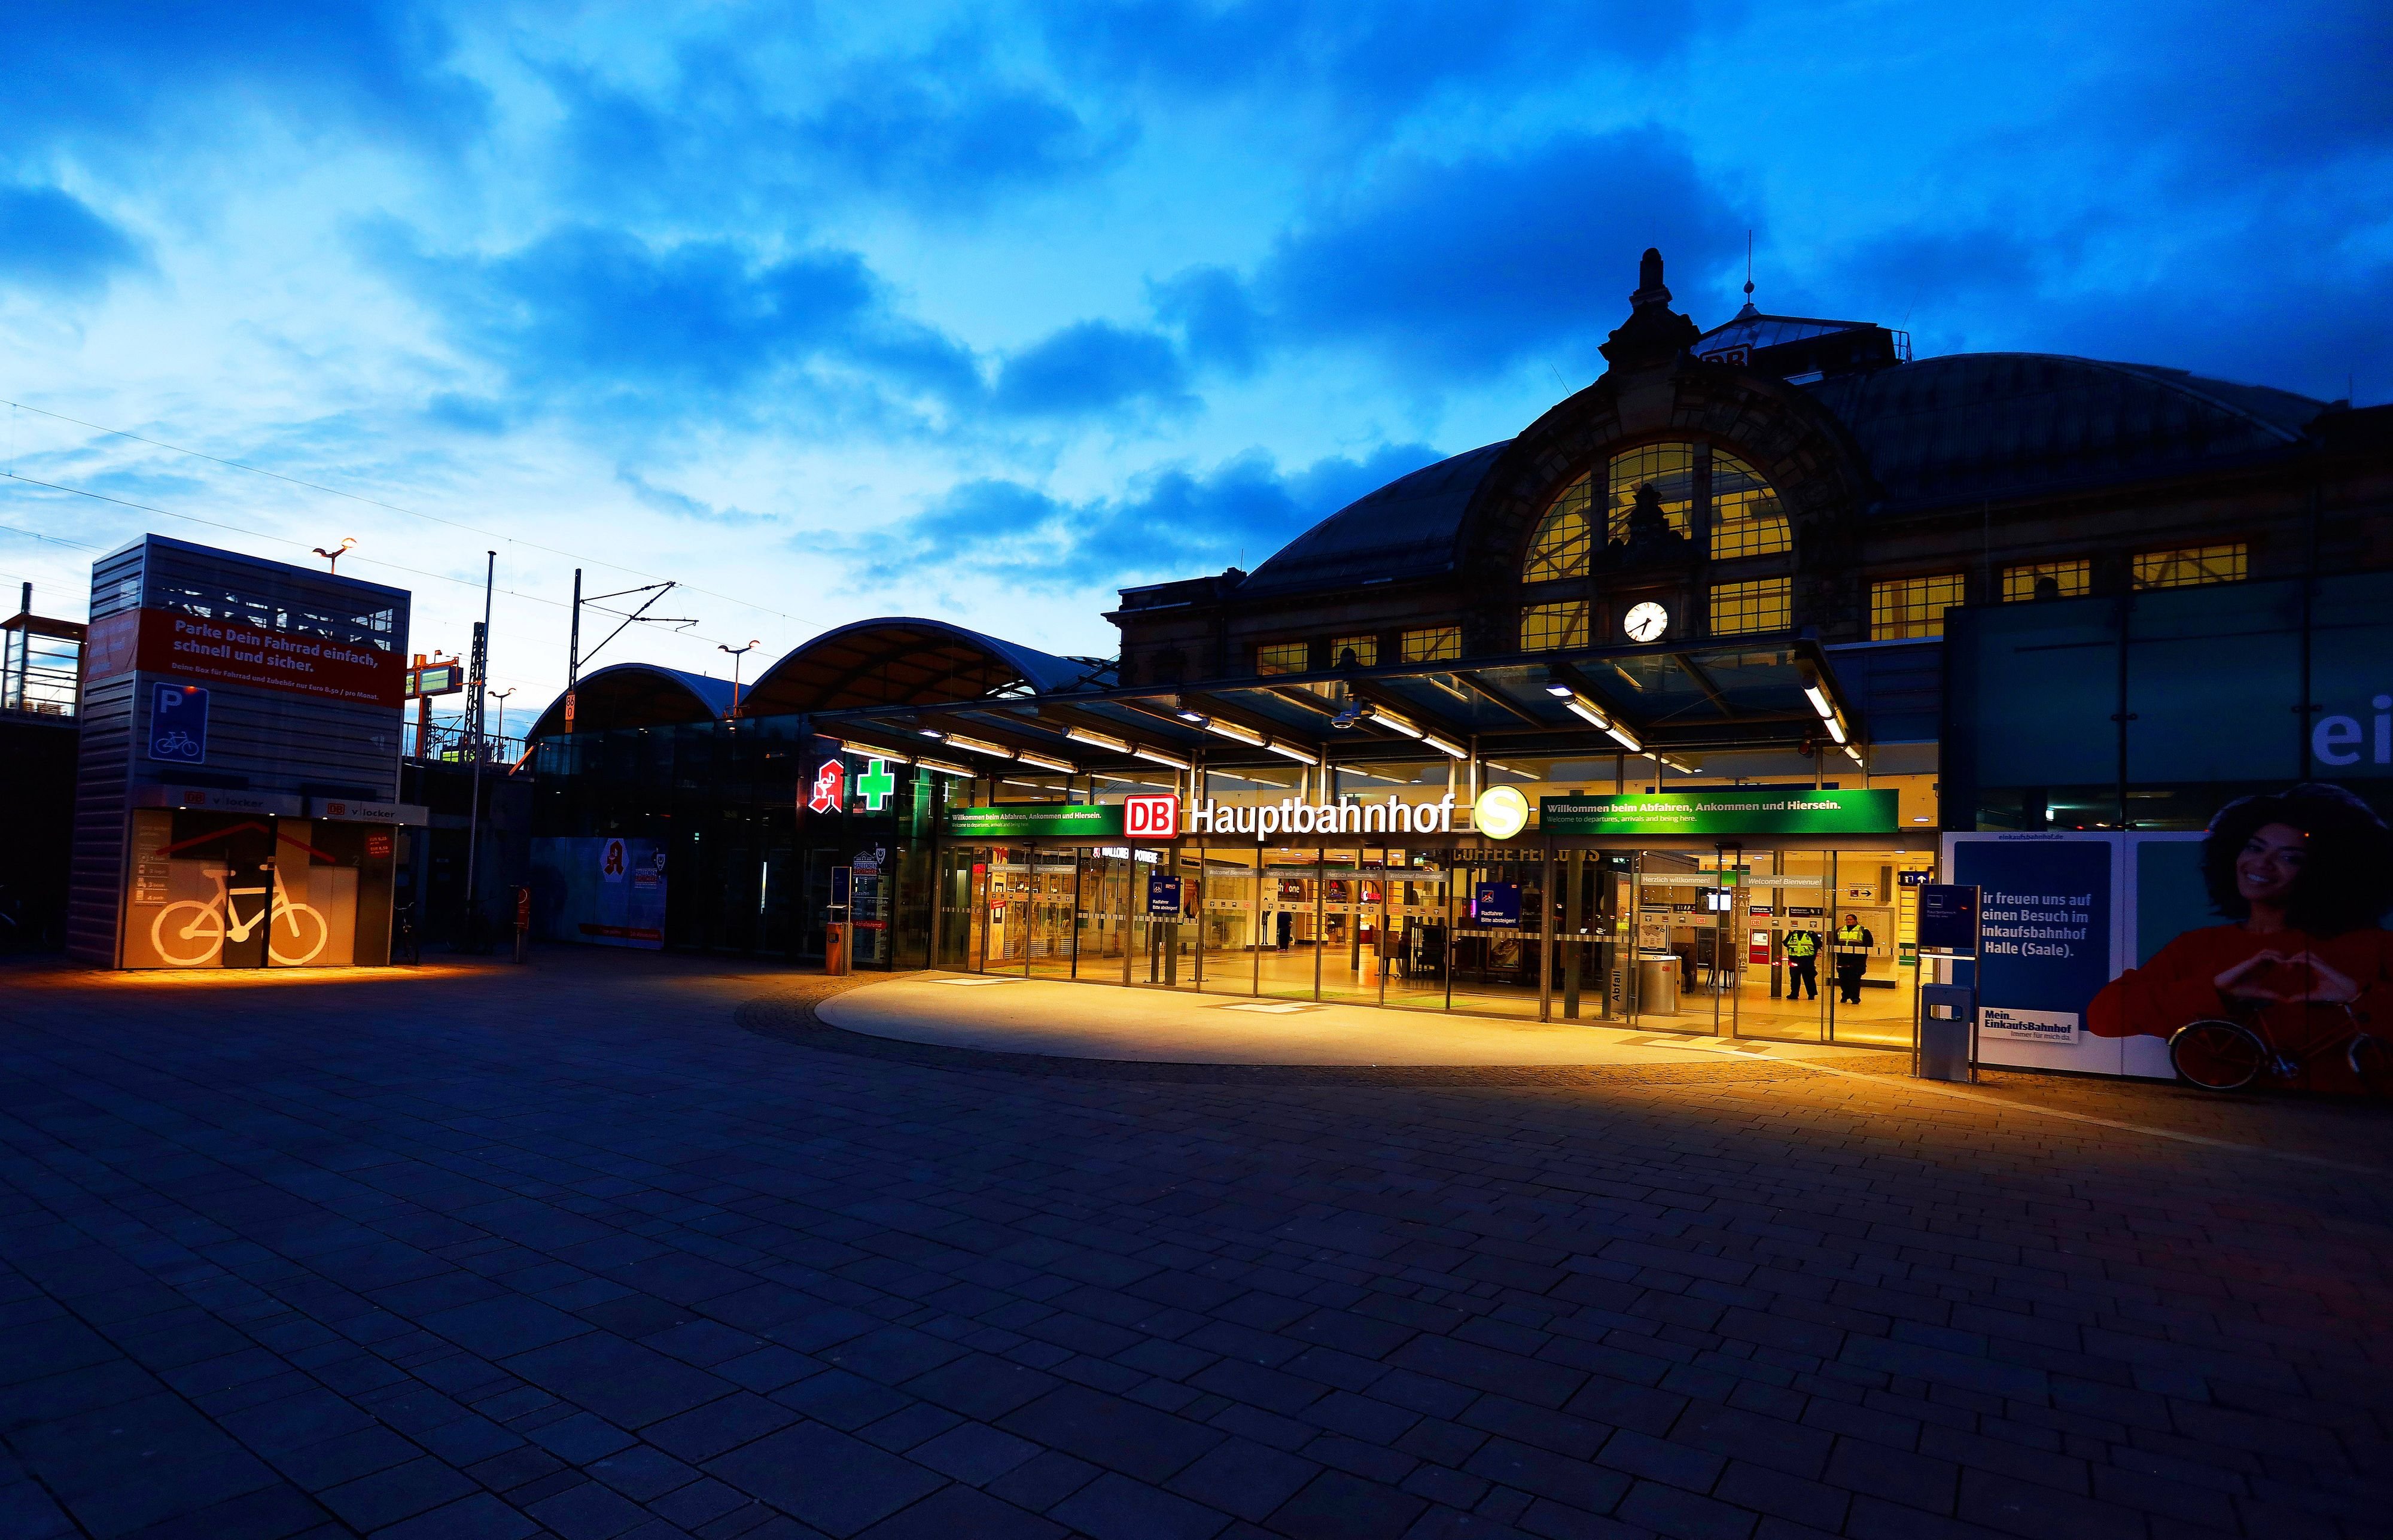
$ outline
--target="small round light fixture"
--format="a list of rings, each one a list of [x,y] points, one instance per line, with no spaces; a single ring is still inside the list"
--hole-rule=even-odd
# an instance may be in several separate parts
[[[1526,799],[1516,787],[1501,785],[1484,789],[1473,805],[1474,825],[1478,832],[1495,840],[1509,840],[1521,832],[1528,823],[1529,808]]]

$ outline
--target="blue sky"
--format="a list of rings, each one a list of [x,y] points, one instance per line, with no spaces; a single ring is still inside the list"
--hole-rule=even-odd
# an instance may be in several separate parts
[[[938,615],[1067,654],[1110,654],[1114,588],[1256,563],[1314,519],[1403,470],[1510,435],[1595,374],[1646,245],[1662,247],[1680,307],[1710,326],[1734,310],[1750,228],[1763,308],[1906,326],[1921,354],[2016,347],[2158,363],[2369,404],[2393,398],[2393,30],[2382,5],[1448,4],[578,7],[36,4],[12,11],[0,127],[0,576],[37,583],[43,610],[80,615],[91,555],[149,529],[285,558],[353,536],[344,570],[415,590],[417,648],[464,645],[486,549],[500,551],[492,674],[536,706],[561,685],[571,568],[596,592],[667,577],[690,586],[659,607],[699,623],[629,638],[608,654],[727,672],[717,646],[760,638],[765,659],[826,627],[879,613]]]

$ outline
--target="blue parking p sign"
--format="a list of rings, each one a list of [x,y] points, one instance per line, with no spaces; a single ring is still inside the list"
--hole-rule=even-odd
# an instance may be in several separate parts
[[[209,691],[198,686],[158,684],[154,685],[150,712],[148,757],[154,761],[191,764],[205,763],[209,701]]]

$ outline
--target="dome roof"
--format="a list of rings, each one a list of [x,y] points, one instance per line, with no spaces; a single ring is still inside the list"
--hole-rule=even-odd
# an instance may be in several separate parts
[[[888,617],[850,623],[821,634],[799,646],[757,676],[743,703],[743,713],[757,716],[876,705],[924,704],[1012,694],[1049,694],[1110,684],[1106,665],[1059,657],[940,620],[910,617]]]
[[[2326,404],[2290,392],[2205,378],[2180,370],[2046,354],[1988,353],[1946,356],[1815,380],[1800,385],[1851,433],[1890,507],[1925,506],[1981,498],[2006,498],[2180,474],[2291,450]],[[1282,548],[1236,588],[1238,597],[1321,591],[1407,578],[1434,577],[1456,570],[1463,515],[1510,440],[1449,458],[1386,484],[1324,519]],[[1804,322],[1827,329],[1850,323]]]
[[[1479,485],[1510,441],[1505,440],[1458,455],[1411,473],[1360,498],[1307,530],[1258,568],[1236,590],[1240,597],[1280,592],[1310,591],[1438,574],[1451,570],[1456,563],[1456,537],[1464,513]]]
[[[712,721],[724,717],[732,707],[733,681],[639,662],[627,662],[598,669],[582,677],[576,687],[576,729],[587,732]],[[560,692],[525,735],[527,743],[564,732],[564,695]]]
[[[1945,356],[1867,372],[1831,376],[1801,386],[1842,422],[1857,442],[1890,504],[1901,506],[2020,495],[2159,476],[2278,452],[2297,445],[2324,403],[2276,389],[2206,379],[2179,370],[2044,354],[1986,353]]]

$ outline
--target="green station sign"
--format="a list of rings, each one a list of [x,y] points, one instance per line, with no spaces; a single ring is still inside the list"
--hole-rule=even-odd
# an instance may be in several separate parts
[[[1885,834],[1900,831],[1897,792],[1891,789],[1841,790],[1709,788],[1644,794],[1549,796],[1540,799],[1540,831],[1547,835]]]
[[[1123,837],[1123,807],[1118,803],[1105,804],[1004,804],[952,808],[948,815],[947,832],[952,837],[980,840],[994,840],[1066,837]]]

